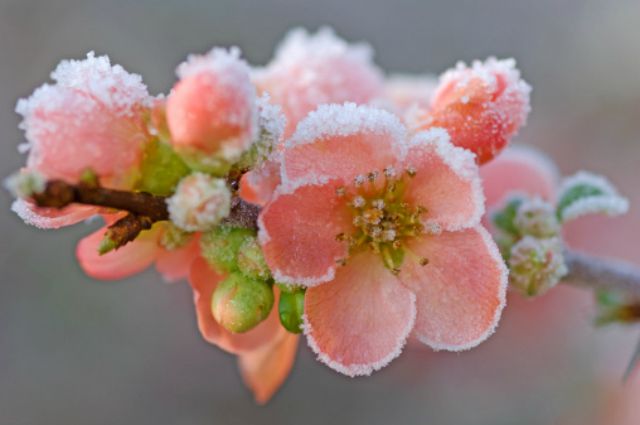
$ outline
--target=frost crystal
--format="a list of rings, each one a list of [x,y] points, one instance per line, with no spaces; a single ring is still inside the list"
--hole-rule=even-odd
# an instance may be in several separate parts
[[[194,173],[184,178],[179,184],[174,195],[167,199],[167,204],[171,221],[179,228],[186,231],[208,231],[230,213],[231,195],[224,180],[219,178],[214,178],[202,173]]]
[[[606,178],[585,171],[581,171],[567,178],[562,182],[558,198],[557,214],[559,218],[563,223],[588,214],[605,214],[611,216],[620,215],[628,212],[629,204],[627,199],[619,195],[616,189]]]
[[[526,236],[513,246],[509,260],[510,273],[509,278],[511,286],[517,289],[524,294],[530,296],[540,295],[558,283],[568,272],[562,252],[563,246],[559,238],[552,238],[540,239],[530,236]]]
[[[6,178],[4,182],[5,187],[14,197],[22,199],[29,198],[35,193],[44,192],[46,181],[43,175],[36,171],[26,171],[24,172],[20,171]]]
[[[514,224],[521,234],[544,238],[557,236],[560,231],[560,225],[556,217],[553,206],[539,198],[530,200],[526,200],[521,203],[518,208],[514,220]]]

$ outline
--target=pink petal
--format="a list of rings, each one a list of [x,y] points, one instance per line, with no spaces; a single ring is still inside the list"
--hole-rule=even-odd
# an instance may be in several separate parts
[[[425,218],[428,226],[434,224],[443,229],[451,231],[471,227],[478,224],[484,212],[484,200],[481,183],[473,154],[462,148],[456,147],[451,144],[447,135],[443,130],[434,129],[424,133],[419,133],[412,141],[412,145],[409,149],[405,163],[415,169],[416,175],[411,179],[405,200],[413,205],[420,205],[428,209]]]
[[[37,207],[31,202],[19,199],[12,203],[11,209],[26,223],[42,229],[56,229],[79,223],[97,214],[99,210],[95,207],[80,205],[71,205],[63,209],[49,208],[41,208]]]
[[[259,238],[267,262],[277,282],[312,286],[333,279],[337,261],[347,256],[347,244],[335,240],[338,233],[349,232],[351,225],[351,215],[342,198],[335,195],[340,182],[334,180],[302,182],[300,186],[280,187],[272,200],[262,211],[258,220],[259,230]]]
[[[198,257],[200,251],[199,244],[199,239],[194,237],[184,246],[174,250],[170,250],[160,247],[157,256],[155,265],[157,270],[167,282],[175,282],[185,278],[189,275],[192,262]]]
[[[270,200],[281,181],[280,176],[280,163],[274,160],[270,160],[257,169],[254,169],[244,174],[240,181],[239,194],[242,199],[246,201],[257,205],[264,206]]]
[[[144,232],[135,240],[118,249],[103,255],[99,255],[98,248],[106,231],[106,226],[79,241],[77,247],[76,254],[80,265],[86,274],[96,279],[107,280],[118,280],[141,272],[151,265],[155,260],[158,252],[158,244],[157,239],[158,231],[154,229]]]
[[[305,298],[305,332],[310,346],[318,355],[319,359],[335,370],[349,376],[366,375],[385,366],[393,359],[399,355],[413,326],[416,315],[415,298],[414,294],[403,286],[382,264],[381,260],[372,254],[364,253],[352,257],[346,265],[338,270],[333,281],[307,290]]]
[[[558,173],[552,161],[534,148],[520,146],[515,146],[507,149],[494,160],[480,168],[480,174],[483,182],[487,208],[500,206],[510,192],[519,192],[530,195],[539,196],[546,200],[553,199],[558,181]]]
[[[193,261],[188,279],[193,290],[198,327],[204,339],[208,342],[217,346],[226,351],[233,353],[240,353],[254,350],[272,341],[280,328],[277,307],[274,307],[269,317],[253,329],[247,332],[238,334],[229,332],[216,322],[211,311],[211,297],[217,285],[225,276],[217,273],[200,257]]]
[[[256,402],[260,404],[267,403],[284,382],[289,374],[294,363],[299,340],[299,336],[288,332],[282,328],[277,337],[270,343],[249,352],[239,354],[238,363],[244,382],[253,392]]]
[[[301,122],[292,138],[286,143],[282,168],[283,181],[294,181],[307,176],[329,176],[349,181],[359,174],[365,174],[374,170],[381,171],[386,167],[395,163],[405,140],[405,130],[398,118],[388,112],[370,107],[351,104],[342,105],[322,105]]]
[[[401,280],[414,292],[417,298],[417,316],[414,333],[419,340],[437,350],[442,349],[457,351],[472,348],[490,336],[494,331],[505,303],[507,283],[507,270],[495,244],[486,230],[480,226],[457,232],[445,232],[437,236],[423,236],[413,242],[409,248],[415,255],[429,259],[428,265],[421,266],[407,256],[400,276]]]

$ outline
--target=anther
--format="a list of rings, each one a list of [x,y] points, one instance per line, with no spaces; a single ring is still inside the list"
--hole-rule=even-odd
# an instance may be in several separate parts
[[[345,233],[340,233],[336,235],[335,239],[338,241],[344,241],[346,240],[346,236]]]
[[[352,204],[353,206],[357,208],[361,208],[362,207],[366,204],[365,199],[361,196],[357,196],[353,199]]]
[[[392,229],[388,229],[390,230],[385,230],[382,235],[382,239],[385,241],[390,242],[395,240],[396,236],[396,231]]]
[[[406,169],[406,172],[409,177],[413,177],[415,176],[417,172],[415,168],[411,166]]]
[[[344,266],[348,263],[347,262],[345,258],[341,258],[337,260],[336,259],[336,263],[340,266]]]
[[[336,195],[340,197],[344,196],[346,193],[346,189],[343,187],[338,187],[336,190]]]
[[[372,206],[377,209],[381,210],[384,209],[385,205],[385,204],[384,200],[380,199],[377,199],[372,202]]]
[[[368,173],[367,177],[370,182],[374,182],[377,178],[379,176],[379,172],[377,171],[373,171],[369,173]]]
[[[366,179],[364,175],[357,175],[354,179],[354,183],[356,187],[361,186],[364,184],[365,180]]]
[[[384,169],[384,175],[388,178],[390,178],[395,177],[396,173],[395,169],[393,166],[389,166]]]
[[[419,264],[422,266],[424,266],[428,264],[429,262],[428,258],[424,257],[423,257],[419,259]]]

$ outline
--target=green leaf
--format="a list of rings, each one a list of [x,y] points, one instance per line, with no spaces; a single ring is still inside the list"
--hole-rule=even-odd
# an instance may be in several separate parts
[[[563,193],[559,201],[556,209],[558,218],[562,219],[565,210],[579,200],[590,197],[604,195],[605,193],[603,190],[597,187],[586,184],[580,184],[570,188]]]
[[[495,212],[492,217],[492,220],[495,226],[509,235],[516,237],[520,233],[515,225],[514,221],[516,217],[518,209],[524,200],[522,197],[513,197],[507,201],[506,205],[500,210]]]

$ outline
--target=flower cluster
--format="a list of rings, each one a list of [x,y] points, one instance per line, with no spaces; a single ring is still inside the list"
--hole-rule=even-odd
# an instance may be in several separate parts
[[[167,281],[188,280],[193,290],[198,329],[207,341],[237,356],[243,377],[259,402],[266,402],[285,379],[293,363],[301,332],[322,363],[348,376],[367,375],[387,365],[411,338],[438,350],[459,351],[475,347],[494,332],[505,304],[509,264],[512,285],[532,295],[553,286],[566,273],[560,236],[561,223],[590,212],[622,213],[627,204],[605,180],[583,173],[564,181],[555,208],[549,203],[555,182],[536,179],[535,170],[512,149],[491,163],[527,121],[530,89],[510,59],[459,64],[436,80],[429,76],[387,76],[372,63],[372,50],[367,44],[349,44],[325,28],[312,35],[301,29],[290,32],[266,67],[250,67],[237,48],[215,48],[203,55],[192,55],[177,68],[178,81],[167,96],[150,96],[140,77],[90,52],[84,60],[63,61],[51,75],[55,83],[43,85],[16,106],[27,141],[20,149],[28,154],[25,167],[6,181],[18,198],[12,208],[26,222],[42,228],[59,228],[99,215],[106,225],[79,242],[76,255],[83,270],[96,279],[120,279],[154,265]],[[484,227],[485,197],[490,206],[520,177],[516,188],[542,198],[514,197],[495,218],[498,245]]]

